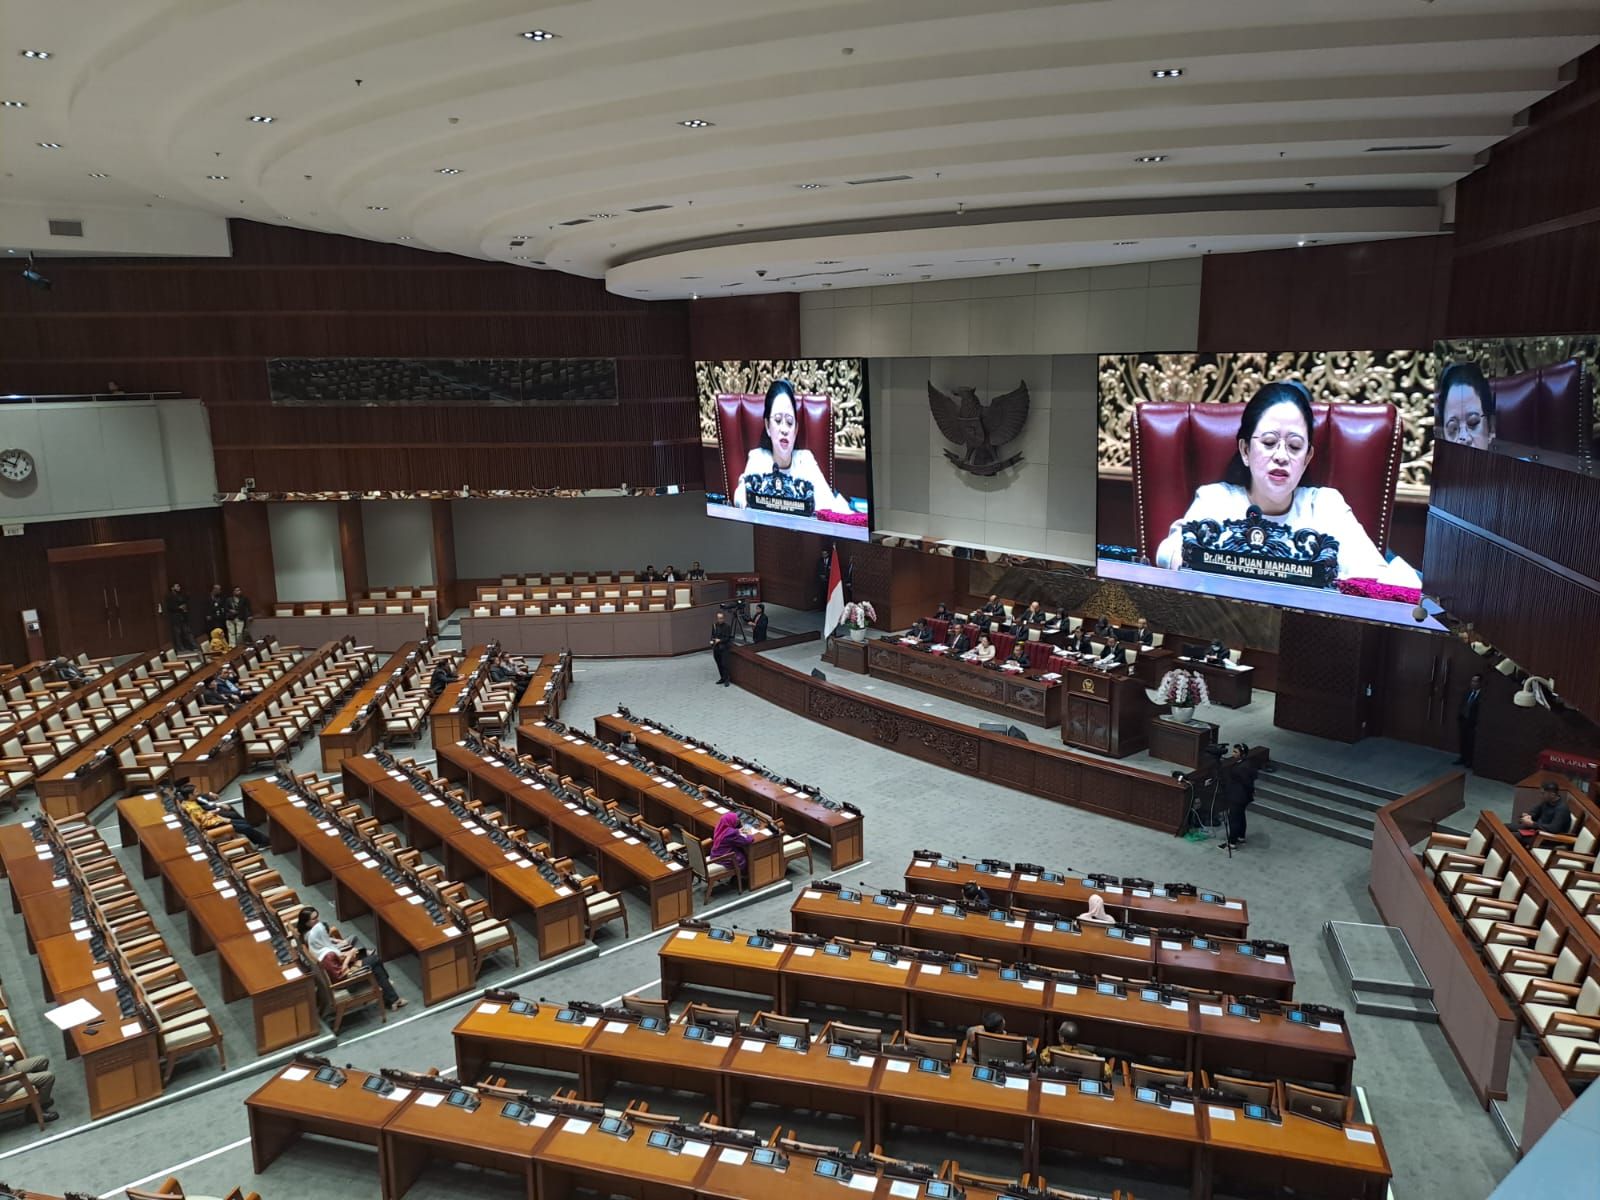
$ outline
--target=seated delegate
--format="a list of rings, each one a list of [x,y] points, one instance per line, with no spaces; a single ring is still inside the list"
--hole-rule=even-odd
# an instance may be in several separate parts
[[[995,658],[996,650],[986,634],[980,634],[977,646],[972,651],[969,657],[974,661],[981,663],[991,662]]]
[[[906,632],[903,639],[922,644],[931,643],[935,638],[930,624],[924,619],[918,619]]]
[[[1542,784],[1542,796],[1540,802],[1530,811],[1519,814],[1513,833],[1526,844],[1531,844],[1540,836],[1545,834],[1564,835],[1571,826],[1571,812],[1557,785],[1553,781]]]
[[[1026,641],[1019,639],[1015,644],[1011,655],[1004,665],[1008,668],[1014,670],[1027,670],[1030,664]]]
[[[732,497],[733,505],[742,509],[748,505],[746,482],[749,477],[782,474],[809,486],[814,510],[847,513],[852,511],[847,498],[836,493],[810,450],[798,448],[797,400],[793,384],[786,380],[775,380],[765,394],[762,437],[759,445],[750,450]]]

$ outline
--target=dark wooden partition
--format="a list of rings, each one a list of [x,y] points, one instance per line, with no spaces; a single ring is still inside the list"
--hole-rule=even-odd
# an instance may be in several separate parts
[[[744,646],[735,649],[730,672],[735,684],[791,712],[802,714],[831,728],[967,776],[1173,834],[1181,833],[1188,807],[1187,790],[1182,782],[1057,748],[990,733],[839,687],[777,662],[767,654]],[[816,633],[766,643],[765,650],[819,640]]]
[[[1378,813],[1372,845],[1369,892],[1384,921],[1401,929],[1431,985],[1441,1027],[1481,1105],[1505,1097],[1511,1049],[1519,1021],[1441,895],[1425,873],[1413,847],[1442,819],[1463,807],[1465,773],[1456,770],[1383,807]]]

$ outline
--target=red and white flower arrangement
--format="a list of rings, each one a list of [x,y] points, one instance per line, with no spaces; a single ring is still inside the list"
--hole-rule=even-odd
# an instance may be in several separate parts
[[[1197,672],[1181,668],[1175,668],[1165,673],[1156,689],[1148,694],[1154,703],[1171,705],[1175,707],[1192,708],[1198,705],[1210,703],[1209,694],[1204,676]]]

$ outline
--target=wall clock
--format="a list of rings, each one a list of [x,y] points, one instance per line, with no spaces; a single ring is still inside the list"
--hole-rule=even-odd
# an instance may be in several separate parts
[[[18,448],[0,451],[0,478],[13,482],[23,482],[30,478],[35,470],[35,461],[28,451]]]

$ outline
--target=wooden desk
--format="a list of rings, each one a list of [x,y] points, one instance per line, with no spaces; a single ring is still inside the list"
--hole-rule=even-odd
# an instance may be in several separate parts
[[[413,1093],[378,1131],[384,1200],[400,1200],[432,1161],[458,1162],[507,1173],[516,1179],[526,1200],[536,1200],[534,1150],[546,1137],[545,1129],[502,1118],[500,1102],[487,1100],[473,1111],[443,1103],[443,1094],[425,1091]]]
[[[867,643],[849,638],[830,637],[823,656],[825,661],[842,670],[864,675],[869,673]]]
[[[430,643],[413,641],[401,646],[385,664],[352,693],[321,729],[319,736],[323,772],[335,771],[346,756],[364,754],[377,745],[383,734],[383,721],[377,712],[367,713],[369,705],[380,706],[415,670]]]
[[[366,800],[377,818],[386,823],[403,822],[408,842],[421,846],[442,846],[448,877],[464,883],[480,878],[492,914],[503,920],[525,911],[533,914],[540,959],[548,959],[586,942],[585,897],[565,885],[552,885],[535,869],[533,861],[513,848],[502,846],[486,824],[458,816],[439,796],[419,794],[408,782],[395,779],[371,756],[346,758],[342,770],[343,790],[348,798]]]
[[[1191,1195],[1210,1195],[1209,1183],[1203,1177],[1203,1120],[1192,1105],[1176,1105],[1171,1108],[1139,1102],[1131,1089],[1118,1086],[1111,1097],[1086,1095],[1062,1082],[1040,1081],[1036,1112],[1038,1153],[1067,1151],[1157,1165],[1184,1171],[1191,1179]]]
[[[283,645],[315,645],[329,640],[354,639],[354,644],[371,648],[380,653],[390,653],[409,642],[426,639],[435,632],[432,605],[413,601],[414,612],[390,614],[386,613],[334,615],[289,615],[259,614],[252,619],[252,630],[258,636],[273,636]]]
[[[1049,728],[1062,722],[1061,688],[1054,683],[1030,679],[1027,673],[1012,673],[963,661],[958,657],[910,647],[895,639],[884,638],[868,642],[868,666],[872,676],[891,679],[917,689],[931,692],[988,709],[1026,723]]]
[[[670,656],[703,651],[708,645],[717,603],[659,611],[570,613],[565,614],[465,616],[461,623],[463,645],[497,642],[508,652],[522,654],[567,651],[585,657],[624,657]]]
[[[1211,703],[1224,707],[1237,708],[1247,706],[1253,699],[1254,668],[1249,666],[1225,666],[1181,657],[1176,650],[1165,647],[1144,652],[1139,657],[1136,668],[1139,678],[1151,688],[1156,688],[1168,670],[1182,668],[1198,672],[1204,677]]]
[[[100,991],[96,983],[72,993],[57,994],[56,1001],[63,1004],[82,999],[97,1007],[101,1018],[73,1028],[65,1034],[68,1057],[81,1059],[84,1075],[84,1087],[92,1120],[144,1103],[159,1096],[163,1089],[156,1034],[136,1018],[123,1018],[114,992]]]
[[[1205,751],[1208,746],[1217,744],[1220,737],[1220,727],[1213,723],[1200,721],[1180,722],[1165,716],[1151,716],[1148,732],[1148,747],[1151,757],[1196,769],[1208,762]]]
[[[338,1088],[316,1082],[311,1070],[291,1064],[277,1072],[245,1100],[249,1124],[254,1173],[260,1174],[304,1133],[377,1148],[382,1127],[411,1098],[410,1090],[398,1089],[386,1096],[363,1090],[362,1085],[372,1074],[350,1068],[346,1082]]]
[[[787,830],[803,834],[829,847],[831,868],[840,869],[864,859],[864,817],[858,812],[827,805],[808,793],[767,776],[754,764],[718,759],[703,744],[671,736],[645,720],[615,712],[594,718],[595,733],[601,740],[616,744],[626,732],[633,731],[642,756],[670,767],[696,783],[715,788],[736,801],[782,819]]]
[[[644,888],[649,899],[653,929],[667,926],[692,913],[692,873],[677,863],[660,859],[641,842],[613,835],[613,831],[585,811],[570,809],[541,784],[529,783],[498,762],[488,760],[460,745],[437,745],[437,768],[448,781],[468,783],[471,796],[509,807],[522,820],[549,831],[551,847],[558,858],[576,854],[597,865],[603,889],[615,891],[632,885]]]
[[[1215,1181],[1238,1182],[1279,1190],[1291,1187],[1301,1194],[1381,1200],[1386,1195],[1392,1171],[1380,1137],[1371,1125],[1336,1128],[1287,1112],[1279,1125],[1249,1119],[1234,1110],[1206,1106],[1202,1112],[1209,1163],[1206,1182],[1209,1189]],[[1220,1113],[1229,1113],[1234,1119],[1222,1119]]]
[[[559,718],[561,702],[566,696],[571,677],[570,655],[563,651],[536,656],[530,679],[518,701],[516,709],[516,720],[518,724]]]
[[[904,872],[905,890],[915,894],[929,894],[954,900],[962,898],[964,886],[972,882],[983,888],[996,906],[1038,909],[1074,918],[1087,910],[1089,898],[1098,893],[1112,916],[1159,928],[1181,928],[1224,937],[1248,937],[1248,911],[1243,900],[1229,899],[1209,903],[1198,896],[1168,896],[1161,890],[1132,889],[1119,886],[1096,887],[1081,876],[1058,875],[1054,880],[1012,870],[1001,872],[978,869],[972,862],[943,859],[914,858]],[[1219,895],[1201,889],[1202,894]]]
[[[700,798],[690,797],[675,783],[661,775],[644,771],[609,751],[606,743],[594,741],[580,732],[559,732],[546,724],[532,724],[518,729],[519,748],[539,759],[553,764],[558,773],[591,785],[603,799],[623,801],[656,827],[678,825],[702,838],[711,837],[721,816],[730,810],[723,795],[712,784]],[[754,840],[745,849],[751,891],[782,881],[786,873],[781,834],[763,819],[763,825],[751,834]]]
[[[1147,747],[1148,724],[1154,710],[1142,681],[1121,671],[1113,674],[1085,666],[1071,666],[1062,682],[1066,695],[1062,717],[1062,743],[1122,759]]]
[[[457,679],[447,685],[432,702],[428,713],[432,740],[452,743],[461,740],[472,728],[472,710],[473,698],[485,681],[478,677],[485,669],[485,659],[499,646],[473,645],[455,667]]]

